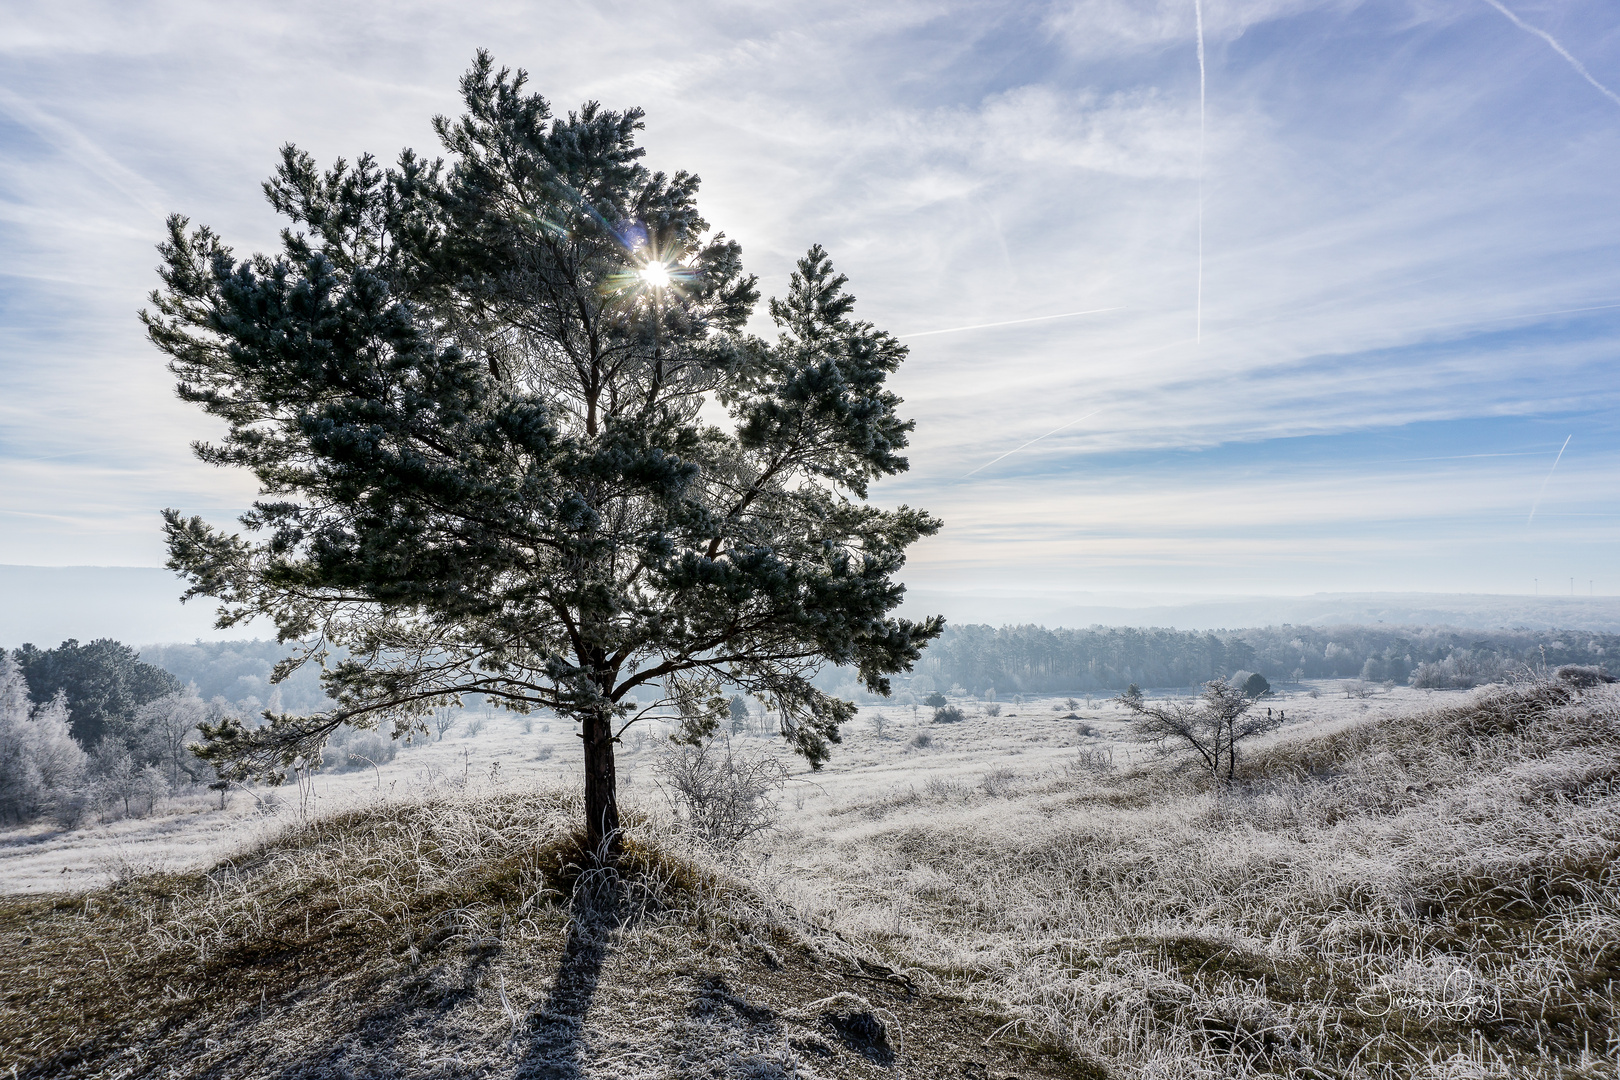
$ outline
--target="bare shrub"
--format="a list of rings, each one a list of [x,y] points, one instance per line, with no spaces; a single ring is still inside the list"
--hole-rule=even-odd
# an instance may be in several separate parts
[[[933,719],[935,723],[957,723],[966,719],[966,715],[960,707],[947,705],[943,707],[936,708]]]
[[[684,827],[697,839],[717,847],[734,846],[746,838],[773,828],[778,819],[777,799],[788,778],[788,769],[776,756],[764,751],[736,751],[727,738],[693,745],[672,742],[653,765],[656,782]]]
[[[925,749],[932,745],[932,736],[925,732],[917,732],[910,741],[909,745],[918,749]]]
[[[937,801],[967,801],[971,796],[971,790],[962,781],[939,777],[930,777],[924,784],[924,796]]]
[[[1001,714],[1001,707],[999,703],[992,702],[984,705],[984,711],[987,716],[994,717],[999,717]]]
[[[1080,750],[1074,757],[1062,765],[1063,773],[1071,778],[1080,775],[1093,775],[1111,772],[1114,768],[1112,748],[1094,748]]]
[[[1004,768],[991,771],[982,778],[981,785],[986,794],[992,797],[1002,797],[1014,794],[1015,784],[1020,775],[1013,770]]]
[[[1235,772],[1238,744],[1245,739],[1277,726],[1282,722],[1280,716],[1248,714],[1255,702],[1244,690],[1217,679],[1206,684],[1200,698],[1150,703],[1135,686],[1116,700],[1139,717],[1135,724],[1137,733],[1164,749],[1190,750],[1215,779],[1220,779],[1224,769],[1226,781],[1231,782]]]
[[[484,724],[484,719],[480,716],[475,716],[468,719],[465,725],[463,738],[472,738],[478,736],[482,731]]]

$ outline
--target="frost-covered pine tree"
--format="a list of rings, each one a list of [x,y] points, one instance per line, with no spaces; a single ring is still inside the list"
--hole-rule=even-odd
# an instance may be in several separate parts
[[[207,728],[208,756],[226,769],[277,775],[300,755],[310,759],[339,723],[420,725],[422,717],[470,692],[521,711],[545,706],[578,723],[583,744],[588,845],[613,859],[618,838],[614,744],[629,724],[655,714],[680,719],[688,733],[712,732],[726,717],[730,688],[769,702],[791,747],[818,765],[855,709],[811,685],[821,664],[849,665],[877,693],[941,631],[942,621],[894,618],[905,549],[940,524],[921,510],[869,506],[868,484],[906,468],[907,422],[885,383],[907,352],[892,336],[852,317],[853,299],[822,248],[812,247],[769,310],[780,335],[768,342],[743,331],[759,296],[736,244],[711,230],[696,208],[697,176],[648,171],[635,140],[643,114],[588,105],[563,117],[482,52],[461,82],[466,115],[434,120],[449,164],[404,154],[387,170],[368,156],[324,170],[291,145],[265,192],[288,223],[281,253],[240,259],[211,231],[171,219],[160,289],[144,317],[152,340],[170,359],[182,396],[226,423],[222,440],[198,449],[203,461],[252,471],[264,492],[237,534],[167,511],[168,565],[190,578],[188,594],[220,600],[222,626],[263,615],[286,641],[315,641],[296,661],[341,644],[349,655],[325,674],[336,709],[311,718],[280,716],[257,730],[229,720]]]

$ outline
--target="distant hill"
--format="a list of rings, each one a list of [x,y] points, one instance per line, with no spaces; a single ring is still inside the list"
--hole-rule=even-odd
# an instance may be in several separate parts
[[[1299,625],[1216,631],[1195,631],[1094,626],[1084,629],[959,624],[949,627],[924,653],[912,676],[895,681],[917,695],[954,688],[978,696],[993,691],[999,695],[1119,691],[1134,683],[1147,687],[1189,687],[1243,671],[1258,672],[1274,683],[1308,679],[1355,678],[1433,688],[1465,688],[1568,665],[1620,669],[1620,635],[1592,631],[1508,630],[1378,625],[1345,625],[1322,628]]]

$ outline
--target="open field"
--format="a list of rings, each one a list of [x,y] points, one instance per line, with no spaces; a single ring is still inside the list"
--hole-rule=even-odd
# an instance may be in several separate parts
[[[610,928],[560,901],[574,796],[521,793],[563,777],[562,751],[535,761],[537,740],[569,736],[490,719],[479,736],[410,749],[382,770],[334,777],[308,826],[289,803],[270,815],[232,810],[100,827],[79,846],[146,854],[62,876],[77,882],[123,872],[113,888],[8,902],[0,919],[1,1049],[56,1075],[115,1075],[138,1066],[167,1075],[370,1075],[392,1060],[396,1076],[983,1076],[1614,1077],[1620,920],[1620,693],[1535,684],[1466,694],[1283,697],[1291,725],[1241,761],[1238,785],[1217,789],[1130,741],[1121,712],[1105,703],[1030,703],[943,726],[891,709],[885,738],[857,722],[832,766],[788,784],[781,828],[727,859],[691,846],[653,816],[635,828],[641,869]],[[142,861],[198,859],[258,829],[266,839],[210,873],[129,874]],[[61,836],[3,856],[36,891],[71,849]],[[626,747],[632,798],[656,809],[646,745]],[[884,1043],[851,1039],[835,1016],[876,1016]]]
[[[372,770],[316,773],[306,799],[294,785],[231,792],[225,810],[216,795],[202,791],[164,801],[156,813],[64,831],[46,822],[20,829],[0,830],[0,893],[71,891],[99,886],[134,869],[184,870],[202,867],[301,818],[411,798],[467,791],[576,790],[579,784],[579,744],[569,725],[556,719],[470,711],[439,740],[432,735],[402,747],[396,759]],[[1019,705],[1001,703],[1002,716],[986,717],[982,705],[967,705],[968,719],[960,724],[934,725],[929,708],[865,706],[824,769],[812,774],[797,758],[785,758],[795,774],[786,796],[797,821],[837,821],[841,807],[940,784],[978,784],[982,776],[1005,771],[1031,775],[1059,769],[1081,749],[1123,766],[1152,758],[1151,749],[1131,739],[1123,710],[1101,694],[1090,699],[1038,698]],[[1344,683],[1325,681],[1282,690],[1273,706],[1287,711],[1289,724],[1269,740],[1304,732],[1321,733],[1362,718],[1400,714],[1455,695],[1397,687],[1366,698],[1347,697]],[[658,751],[660,731],[650,728],[628,733],[619,753],[619,775],[624,801],[654,814],[664,807],[648,767]],[[738,744],[768,747],[775,740],[744,734]],[[878,738],[871,721],[875,713],[886,717],[884,737]],[[912,745],[918,735],[927,735],[930,746]]]

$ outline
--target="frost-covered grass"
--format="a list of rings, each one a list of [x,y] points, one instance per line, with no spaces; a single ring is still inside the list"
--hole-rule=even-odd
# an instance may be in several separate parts
[[[571,789],[577,786],[577,743],[570,726],[555,719],[469,712],[438,740],[431,734],[403,746],[392,762],[345,772],[319,771],[305,789],[292,782],[273,788],[257,786],[229,791],[222,809],[219,795],[202,787],[162,800],[151,815],[115,819],[66,830],[42,821],[22,828],[0,829],[0,893],[41,893],[94,888],[137,870],[176,871],[202,868],[290,825],[376,805],[465,794]],[[627,759],[630,790],[635,790],[642,752]],[[482,725],[471,737],[467,728]]]
[[[1616,981],[1620,964],[1620,697],[1544,685],[1441,697],[1442,706],[1414,715],[1335,717],[1324,735],[1283,737],[1247,759],[1241,784],[1229,791],[1130,754],[1130,765],[1092,739],[1066,752],[1031,746],[1022,764],[940,775],[840,799],[834,813],[799,819],[772,872],[800,907],[893,964],[1015,1015],[1017,1036],[1055,1042],[1142,1076],[1217,1077],[1252,1074],[1377,1076],[1614,1075],[1617,1057]]]

